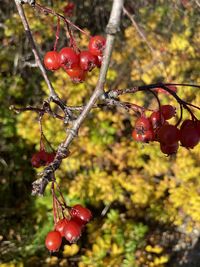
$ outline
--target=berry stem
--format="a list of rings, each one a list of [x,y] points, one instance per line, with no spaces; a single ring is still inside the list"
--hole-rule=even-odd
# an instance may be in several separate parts
[[[67,204],[66,203],[63,195],[60,187],[58,183],[56,182],[58,181],[55,181],[58,191],[62,199],[63,205],[66,209],[70,209],[72,207],[67,206]]]
[[[75,38],[74,39],[73,34],[71,30],[68,22],[66,20],[66,24],[68,35],[69,33],[70,42],[69,46],[73,48],[76,52],[79,52],[79,50],[76,43]]]
[[[54,45],[54,51],[58,50],[57,49],[57,46],[59,38],[60,30],[60,18],[61,17],[57,16],[57,24],[56,35],[56,39]]]
[[[20,17],[24,28],[27,36],[32,47],[32,51],[34,55],[35,59],[36,62],[41,71],[41,72],[46,83],[50,93],[50,97],[53,99],[59,99],[59,98],[52,85],[47,75],[47,73],[44,67],[41,59],[37,48],[31,32],[28,22],[23,9],[22,5],[16,0],[14,0]]]
[[[182,121],[183,113],[183,108],[182,104],[178,104],[180,105],[180,116],[178,121],[175,126],[177,127],[181,122]]]
[[[55,200],[54,184],[54,181],[52,181],[52,189],[51,187],[52,192],[53,206],[53,212],[54,224],[58,223],[57,222],[57,210]]]
[[[36,3],[34,7],[35,8],[39,10],[40,11],[41,11],[46,14],[51,14],[56,16],[63,20],[65,23],[70,25],[78,30],[82,33],[89,37],[90,39],[90,34],[89,34],[73,23],[68,19],[66,18],[62,15],[49,8],[48,8]]]

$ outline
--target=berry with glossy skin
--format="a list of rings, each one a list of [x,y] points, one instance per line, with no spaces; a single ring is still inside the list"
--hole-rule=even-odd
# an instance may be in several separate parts
[[[147,143],[154,140],[154,134],[153,130],[148,130],[143,133],[139,133],[137,130],[133,130],[132,135],[133,139],[138,142],[142,142]]]
[[[196,122],[195,122],[191,120],[187,120],[183,122],[180,129],[180,139],[181,145],[187,148],[193,148],[198,144],[200,140],[200,136],[198,132],[198,130],[196,126]]]
[[[55,231],[57,231],[61,234],[62,238],[65,234],[64,229],[68,222],[69,221],[65,218],[64,218],[60,220],[56,223],[55,227]]]
[[[163,125],[165,121],[164,117],[160,111],[156,111],[152,112],[152,113],[150,117],[150,120],[152,124],[154,130],[155,129],[156,129]]]
[[[95,67],[96,67],[98,63],[98,59],[97,56],[96,56],[92,54],[88,51],[82,51],[80,54],[80,65],[81,69],[83,69],[85,71],[90,71]]]
[[[86,77],[86,72],[79,67],[77,67],[70,69],[66,69],[67,74],[69,75],[72,81],[76,83],[84,81]]]
[[[61,49],[59,53],[60,60],[60,64],[63,65],[64,65],[65,69],[70,69],[78,66],[79,64],[79,56],[72,48],[68,47],[65,47]]]
[[[79,219],[86,224],[87,223],[91,220],[92,216],[92,214],[90,210],[86,208],[79,204],[78,204],[74,206],[73,206],[70,211],[70,216],[71,214],[72,218],[76,218]]]
[[[160,143],[160,147],[161,151],[165,154],[170,155],[177,153],[177,151],[179,147],[179,146],[178,142],[174,142],[176,143],[168,144],[164,144]]]
[[[80,238],[81,234],[82,226],[74,220],[72,219],[70,220],[69,220],[65,226],[64,231],[64,235],[67,241],[71,242],[69,243],[73,243],[75,242]]]
[[[160,106],[161,112],[165,120],[168,120],[175,116],[176,112],[176,109],[171,105],[163,105],[161,107]]]
[[[50,231],[47,235],[45,240],[45,244],[47,248],[50,252],[54,252],[59,250],[60,246],[61,246],[62,240],[61,234],[57,231]]]
[[[100,56],[102,55],[105,48],[106,43],[106,39],[102,36],[93,36],[95,37],[91,37],[91,39],[90,39],[88,48],[91,53],[96,56]]]
[[[159,142],[165,144],[171,144],[175,143],[179,140],[179,136],[180,132],[178,128],[176,126],[168,124],[165,124],[158,129],[157,133],[157,137]]]
[[[139,133],[144,133],[144,132],[149,130],[152,129],[152,125],[150,120],[147,118],[143,116],[142,116],[138,118],[135,123],[135,130]]]
[[[60,64],[60,60],[59,53],[56,51],[50,51],[46,53],[44,57],[44,64],[46,68],[46,69],[54,71],[55,70],[59,69],[61,65]]]

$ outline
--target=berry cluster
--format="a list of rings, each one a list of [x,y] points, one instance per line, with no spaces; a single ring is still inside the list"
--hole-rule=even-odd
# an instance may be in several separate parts
[[[96,67],[101,67],[103,55],[104,47],[105,49],[106,39],[101,36],[95,36],[90,38],[89,44],[88,46],[88,50],[80,51],[77,52],[73,47],[66,47],[62,48],[59,52],[55,51],[49,51],[45,54],[44,59],[44,64],[47,69],[53,71],[57,70],[62,67],[69,76],[73,82],[77,83],[85,80],[87,72],[91,70]]]
[[[143,115],[137,119],[135,123],[135,127],[132,133],[133,139],[137,141],[147,143],[153,141],[158,141],[160,144],[160,148],[163,153],[169,155],[176,153],[179,147],[179,141],[182,146],[188,149],[192,149],[199,143],[200,139],[200,121],[195,119],[191,120],[188,119],[183,121],[180,129],[175,125],[169,124],[168,120],[175,116],[176,112],[175,108],[170,105],[162,105],[159,110],[151,112],[150,118]]]
[[[92,216],[92,214],[90,210],[86,208],[79,204],[78,204],[74,206],[69,210],[70,219],[64,217],[56,222],[55,225],[54,230],[49,232],[46,237],[45,244],[47,248],[50,252],[53,252],[58,251],[61,245],[63,236],[69,243],[73,243],[75,242],[79,239],[84,228],[87,223],[91,220]]]

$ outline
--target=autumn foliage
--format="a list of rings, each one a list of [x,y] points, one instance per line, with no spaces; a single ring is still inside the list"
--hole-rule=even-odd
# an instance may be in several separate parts
[[[0,256],[0,267],[9,266],[31,266],[40,261],[40,266],[57,265],[63,266],[96,267],[106,266],[121,267],[153,267],[178,266],[172,261],[176,256],[181,257],[184,250],[188,248],[200,226],[200,162],[199,125],[193,123],[187,110],[183,109],[182,120],[177,129],[173,129],[180,117],[180,104],[162,88],[157,88],[154,93],[159,97],[161,108],[154,95],[147,91],[119,96],[121,101],[133,103],[145,108],[145,118],[148,118],[148,128],[141,130],[140,114],[117,107],[94,108],[81,127],[78,137],[70,147],[70,156],[64,160],[56,173],[57,184],[55,188],[60,187],[69,211],[67,219],[60,219],[62,225],[69,222],[70,218],[77,220],[77,210],[87,207],[83,225],[76,221],[72,223],[75,237],[68,233],[60,232],[60,225],[53,222],[51,188],[50,183],[47,187],[43,198],[30,196],[31,184],[35,178],[54,158],[58,145],[65,139],[67,128],[63,122],[45,114],[42,119],[43,132],[51,147],[46,150],[41,145],[41,130],[37,112],[27,111],[16,114],[8,107],[12,105],[17,107],[36,106],[48,96],[48,89],[38,69],[30,66],[34,59],[24,33],[21,22],[14,5],[8,10],[5,3],[2,7],[4,11],[3,22],[4,27],[0,28],[1,49],[0,54],[0,101],[1,145],[0,166],[2,172],[0,201],[4,212],[2,216],[0,239],[4,253]],[[200,84],[199,71],[200,67],[199,54],[200,28],[198,22],[199,18],[197,8],[193,4],[159,1],[150,5],[147,0],[139,4],[128,1],[127,11],[136,12],[134,17],[147,39],[147,44],[125,14],[122,18],[122,24],[117,39],[107,77],[106,90],[121,89],[145,84],[164,83],[179,83]],[[57,22],[54,17],[43,14],[36,14],[33,8],[26,6],[25,10],[34,37],[49,70],[48,74],[59,96],[71,106],[80,106],[86,104],[97,83],[99,71],[96,54],[92,66],[83,64],[82,71],[87,71],[87,80],[83,83],[73,83],[72,74],[65,75],[69,70],[63,71],[59,64],[52,66],[46,53],[53,50]],[[103,21],[98,23],[98,17],[91,24],[91,12],[99,12],[100,5],[95,6],[89,1],[72,1],[59,1],[53,3],[54,10],[67,16],[92,36],[103,36],[112,1],[105,2]],[[200,89],[186,86],[175,86],[170,88],[183,100],[196,106],[200,103]],[[89,42],[88,36],[74,30],[73,34],[82,52],[87,50]],[[67,45],[64,27],[61,27],[60,39],[58,45],[59,52]],[[165,136],[166,128],[173,128],[172,145],[165,147],[171,136]],[[200,120],[200,110],[191,108],[197,119]],[[51,247],[52,234],[56,242],[55,247]],[[48,250],[57,251],[59,247],[60,251],[50,255]],[[186,244],[184,248],[178,250],[182,243]],[[7,241],[14,245],[9,247]],[[78,242],[74,243],[73,236]],[[46,0],[40,2],[45,5]]]

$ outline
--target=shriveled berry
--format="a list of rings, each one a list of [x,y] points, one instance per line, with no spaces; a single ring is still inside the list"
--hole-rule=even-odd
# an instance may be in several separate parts
[[[68,47],[65,47],[61,49],[59,53],[60,60],[60,64],[63,65],[64,65],[65,69],[70,69],[78,66],[79,64],[79,56],[72,48]]]
[[[91,39],[90,39],[88,48],[91,53],[96,56],[100,56],[102,55],[105,48],[106,43],[106,39],[102,36],[93,36],[95,37],[91,37]]]
[[[48,165],[49,164],[53,161],[55,157],[55,153],[49,153],[44,150],[41,150],[33,154],[32,159],[31,157],[31,162],[33,167],[38,168],[42,166]]]
[[[91,211],[87,208],[86,208],[79,204],[78,204],[74,206],[73,206],[70,211],[70,216],[71,214],[72,218],[77,218],[84,222],[85,223],[89,222],[91,220],[92,216],[92,215]]]
[[[46,160],[46,164],[50,164],[52,161],[53,163],[53,161],[55,157],[56,153],[52,152],[53,153],[47,153],[47,155],[45,156],[47,156]]]
[[[42,166],[41,164],[41,160],[39,155],[37,151],[36,153],[33,154],[31,159],[31,163],[33,167],[38,168]]]
[[[44,64],[46,68],[46,69],[54,71],[55,70],[59,69],[61,65],[60,64],[60,60],[59,53],[56,51],[50,51],[46,53],[44,57]]]
[[[70,221],[69,220],[65,226],[64,231],[64,235],[67,241],[71,242],[69,243],[73,243],[75,242],[80,238],[81,234],[81,229],[82,229],[81,225],[77,223],[77,222],[72,219]]]
[[[45,244],[47,248],[50,252],[54,252],[59,250],[60,246],[61,246],[62,240],[61,234],[57,231],[50,231],[47,235],[45,240]]]
[[[88,51],[82,51],[80,54],[80,66],[82,70],[86,71],[90,71],[95,67],[96,67],[98,63],[98,59],[97,56],[96,56],[92,54]]]

